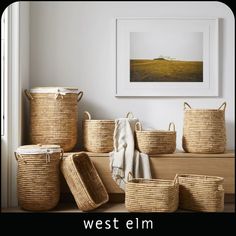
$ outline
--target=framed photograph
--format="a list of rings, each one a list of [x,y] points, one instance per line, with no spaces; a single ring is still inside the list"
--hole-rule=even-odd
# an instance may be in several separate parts
[[[187,96],[191,97],[202,96],[218,96],[218,19],[198,18],[117,18],[115,23],[116,41],[116,66],[115,95],[118,97],[141,96],[148,96],[152,97],[157,96]]]

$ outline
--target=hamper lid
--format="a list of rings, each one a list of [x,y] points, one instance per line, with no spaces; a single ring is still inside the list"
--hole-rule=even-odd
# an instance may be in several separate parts
[[[78,93],[78,88],[72,87],[36,87],[31,89],[30,88],[30,93],[57,93],[64,94],[73,93],[78,94],[79,92]]]
[[[59,145],[43,145],[37,144],[39,145],[27,145],[21,146],[17,148],[16,153],[21,154],[44,154],[49,153],[49,154],[53,153],[62,152],[62,147],[61,149]]]

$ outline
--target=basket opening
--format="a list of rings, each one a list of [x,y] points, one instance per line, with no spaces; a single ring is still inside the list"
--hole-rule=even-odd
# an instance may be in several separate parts
[[[157,179],[149,179],[135,178],[137,179],[133,179],[128,182],[132,183],[147,184],[153,185],[157,185],[159,184],[163,186],[164,185],[173,185],[174,183],[174,181],[173,180]]]
[[[97,174],[96,170],[93,165],[87,154],[83,153],[85,154],[80,154],[80,156],[79,157],[75,156],[73,160],[75,164],[77,170],[80,174],[80,176],[87,191],[90,196],[95,203],[98,204],[102,202],[107,198],[107,194],[103,185],[100,180],[99,176]]]

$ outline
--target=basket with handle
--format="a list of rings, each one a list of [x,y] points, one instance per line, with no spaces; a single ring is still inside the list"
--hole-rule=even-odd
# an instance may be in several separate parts
[[[157,130],[143,130],[140,122],[137,122],[135,126],[136,145],[138,150],[143,153],[150,154],[166,154],[175,152],[176,146],[176,135],[175,126],[173,122],[170,123],[167,131]]]
[[[129,174],[129,178],[126,184],[125,195],[125,205],[128,211],[133,212],[172,212],[176,211],[178,207],[179,197],[179,185],[177,175],[173,180],[157,179],[153,179],[133,178],[131,173]]]
[[[109,196],[92,162],[87,154],[83,152],[79,152],[81,153],[72,154],[68,156],[63,158],[61,164],[61,170],[69,187],[80,210],[85,211],[89,211],[94,209],[105,203],[109,200]]]
[[[183,149],[187,152],[194,153],[224,153],[226,146],[226,134],[225,121],[225,117],[226,101],[217,109],[193,109],[189,104],[185,102],[184,105],[184,123],[183,132],[182,145]]]
[[[79,92],[77,88],[57,87],[37,87],[25,91],[26,96],[30,102],[30,143],[35,144],[39,143],[44,144],[51,144],[60,145],[65,151],[69,151],[73,149],[77,143],[77,139],[78,133],[77,129],[78,117],[78,103],[81,99],[83,95],[83,91]]]
[[[60,191],[59,166],[60,160],[63,155],[63,150],[57,145],[26,145],[18,148],[15,153],[15,156],[18,163],[17,176],[17,186],[18,200],[20,207],[26,210],[35,211],[42,211],[49,210],[55,207],[58,203],[60,196]]]
[[[224,194],[223,183],[224,179],[222,177],[212,176],[199,175],[187,174],[178,174],[179,186],[179,204],[180,208],[188,210],[200,211],[205,212],[222,212],[224,209]]]

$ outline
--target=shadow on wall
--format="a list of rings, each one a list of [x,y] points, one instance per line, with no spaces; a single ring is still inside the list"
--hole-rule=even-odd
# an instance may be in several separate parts
[[[234,151],[235,147],[235,140],[229,140],[230,138],[228,137],[235,137],[235,123],[233,122],[226,121],[226,135],[227,139],[226,143],[227,141],[226,149],[231,149],[231,150],[233,149]]]

